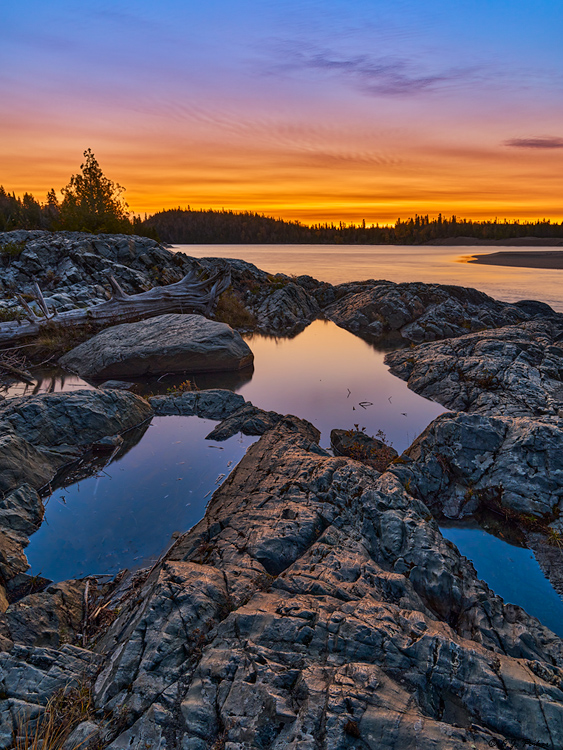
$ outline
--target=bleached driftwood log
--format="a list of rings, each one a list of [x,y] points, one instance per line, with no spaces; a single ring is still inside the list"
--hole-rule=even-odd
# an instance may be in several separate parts
[[[181,281],[165,286],[157,287],[135,295],[126,294],[112,275],[108,278],[114,291],[111,300],[94,306],[58,313],[49,309],[38,285],[35,283],[35,299],[43,315],[37,315],[22,297],[18,298],[26,312],[26,320],[11,321],[0,323],[0,347],[11,343],[37,335],[46,327],[78,327],[86,324],[103,325],[123,323],[168,313],[200,313],[206,315],[210,313],[220,294],[227,289],[231,282],[230,271],[228,267],[205,280],[199,280],[195,271],[190,272]]]

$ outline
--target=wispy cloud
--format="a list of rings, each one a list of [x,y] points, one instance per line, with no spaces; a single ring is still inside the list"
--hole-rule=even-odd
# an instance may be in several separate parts
[[[541,137],[517,138],[508,140],[504,142],[504,145],[511,147],[533,149],[558,149],[563,148],[563,137],[539,136]]]
[[[301,70],[319,71],[348,81],[366,94],[390,96],[413,95],[434,90],[442,86],[475,77],[475,71],[467,69],[454,69],[432,72],[423,72],[417,69],[416,61],[405,58],[386,56],[379,57],[367,54],[351,55],[324,49],[311,49],[306,51],[293,45],[281,44],[274,51],[276,62],[270,72],[289,72]]]

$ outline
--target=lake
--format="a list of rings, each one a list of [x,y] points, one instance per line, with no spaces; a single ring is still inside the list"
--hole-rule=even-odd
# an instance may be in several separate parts
[[[466,261],[474,255],[507,250],[526,253],[530,248],[507,248],[495,246],[462,247],[458,246],[322,245],[174,245],[170,248],[198,258],[205,257],[241,258],[271,273],[281,272],[291,275],[307,274],[333,284],[372,278],[400,282],[418,281],[474,287],[500,300],[512,302],[524,299],[538,299],[550,305],[556,310],[563,312],[563,296],[561,290],[563,270],[518,268],[472,264]]]

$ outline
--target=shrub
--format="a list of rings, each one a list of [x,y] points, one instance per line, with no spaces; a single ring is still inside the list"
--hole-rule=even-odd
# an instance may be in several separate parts
[[[246,308],[244,304],[232,289],[228,289],[220,295],[217,304],[214,315],[215,320],[226,323],[234,328],[248,328],[252,329],[256,327],[256,319],[253,313]]]

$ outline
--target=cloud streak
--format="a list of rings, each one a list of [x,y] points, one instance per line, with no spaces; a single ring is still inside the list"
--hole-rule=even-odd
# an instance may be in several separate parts
[[[356,88],[369,95],[395,96],[414,95],[435,90],[441,86],[468,79],[473,76],[474,71],[467,69],[453,69],[439,72],[417,73],[415,61],[387,56],[377,57],[368,54],[350,55],[342,54],[329,50],[312,49],[305,52],[294,45],[281,45],[276,55],[280,61],[275,65],[274,72],[306,70],[317,71],[352,82]]]
[[[517,138],[508,140],[504,142],[504,145],[515,148],[534,149],[558,149],[563,148],[563,137],[540,136],[542,137]]]

